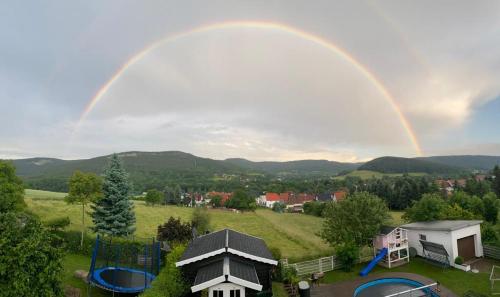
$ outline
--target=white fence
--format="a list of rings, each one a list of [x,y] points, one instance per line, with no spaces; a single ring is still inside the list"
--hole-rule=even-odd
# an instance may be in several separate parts
[[[325,257],[317,259],[302,262],[294,263],[288,263],[287,259],[282,260],[282,264],[285,268],[289,266],[294,268],[299,276],[308,275],[315,273],[319,273],[326,272],[334,270],[341,268],[341,264],[337,261],[335,256],[328,256],[330,257]],[[357,263],[361,263],[366,262],[371,260],[373,256],[365,253],[363,253]]]

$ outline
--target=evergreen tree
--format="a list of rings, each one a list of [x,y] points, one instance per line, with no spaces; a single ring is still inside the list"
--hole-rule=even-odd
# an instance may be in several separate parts
[[[128,182],[128,177],[117,155],[113,154],[108,166],[105,170],[104,174],[103,193],[103,198],[98,201],[93,207],[93,211],[92,216],[94,224],[93,230],[97,233],[114,236],[126,236],[132,234],[135,230],[135,216],[132,203],[129,199],[129,194],[130,186]]]
[[[493,180],[493,189],[495,193],[499,198],[500,196],[500,167],[497,165],[496,165],[493,170],[494,179]]]

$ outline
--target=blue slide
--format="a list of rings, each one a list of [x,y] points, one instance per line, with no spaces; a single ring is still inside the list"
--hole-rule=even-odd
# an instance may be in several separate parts
[[[383,259],[386,254],[387,254],[388,250],[387,248],[383,248],[369,264],[359,273],[361,277],[362,276],[365,276],[374,268],[377,263]]]

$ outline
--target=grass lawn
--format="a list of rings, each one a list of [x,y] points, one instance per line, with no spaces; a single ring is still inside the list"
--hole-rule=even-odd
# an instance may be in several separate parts
[[[67,194],[67,193],[54,192],[39,190],[26,189],[25,192],[25,198],[29,198],[34,200],[38,199],[59,200],[64,198]]]
[[[69,254],[65,256],[63,264],[64,268],[63,278],[62,280],[64,285],[68,285],[72,287],[81,289],[81,296],[87,296],[88,285],[78,278],[74,277],[74,272],[77,270],[83,270],[88,271],[90,264],[90,257],[81,255],[73,254]],[[109,296],[110,294],[103,290],[95,287],[91,289],[91,296],[96,297],[105,296]]]
[[[489,273],[480,273],[476,274],[468,272],[467,273],[457,269],[452,268],[444,269],[438,267],[430,264],[419,258],[415,258],[408,264],[396,268],[388,269],[378,266],[370,273],[375,274],[385,272],[405,272],[419,274],[432,279],[440,283],[460,296],[467,290],[473,290],[488,295],[490,294]],[[323,283],[332,283],[345,280],[350,280],[359,277],[357,273],[367,264],[365,263],[362,265],[356,265],[352,272],[347,273],[338,270],[326,273]]]
[[[212,228],[216,230],[224,228],[229,228],[263,238],[270,247],[276,247],[280,249],[283,256],[293,261],[313,258],[332,254],[333,250],[315,233],[320,231],[324,219],[308,215],[287,213],[279,214],[267,209],[259,209],[254,212],[237,213],[224,210],[210,210]],[[49,194],[29,191],[31,193],[36,193],[35,196],[26,195],[26,202],[30,210],[39,216],[43,221],[66,216],[70,218],[71,223],[68,229],[81,231],[81,208],[77,205],[69,205],[62,200],[65,194],[57,193],[51,200]],[[146,206],[143,201],[134,201],[137,224],[136,236],[141,237],[152,237],[156,234],[157,226],[167,220],[169,216],[179,217],[185,221],[191,220],[193,208],[170,206]],[[91,222],[89,217],[86,222]],[[43,200],[37,197],[44,197]]]

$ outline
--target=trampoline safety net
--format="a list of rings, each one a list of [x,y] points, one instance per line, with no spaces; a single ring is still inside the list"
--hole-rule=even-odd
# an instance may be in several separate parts
[[[115,241],[98,236],[95,242],[89,274],[89,283],[109,291],[124,293],[136,293],[141,292],[148,288],[160,269],[160,243],[152,239],[144,241]]]

